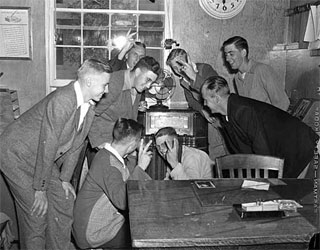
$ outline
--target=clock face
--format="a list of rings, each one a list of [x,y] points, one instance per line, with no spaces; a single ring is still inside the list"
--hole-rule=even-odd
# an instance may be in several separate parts
[[[238,14],[243,8],[246,2],[246,0],[199,0],[199,3],[203,10],[208,14],[213,17],[219,19],[226,19],[231,18]]]

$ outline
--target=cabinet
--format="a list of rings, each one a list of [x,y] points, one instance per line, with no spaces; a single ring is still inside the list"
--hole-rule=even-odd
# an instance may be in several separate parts
[[[154,111],[148,110],[145,112],[139,112],[137,121],[145,126],[144,139],[147,141],[152,140],[151,149],[153,153],[153,157],[149,166],[146,171],[154,180],[162,180],[165,176],[167,165],[166,163],[158,153],[154,144],[154,134],[162,127],[170,126],[175,128],[179,136],[178,140],[183,145],[198,148],[208,153],[208,126],[206,121],[199,112],[191,110],[170,109],[163,111]]]

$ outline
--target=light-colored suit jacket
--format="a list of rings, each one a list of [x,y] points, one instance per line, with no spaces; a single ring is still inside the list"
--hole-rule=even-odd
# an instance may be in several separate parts
[[[16,120],[13,123],[9,124],[0,136],[0,169],[8,178],[23,188],[32,186],[36,190],[46,190],[50,179],[51,175],[55,174],[63,181],[70,181],[81,151],[83,144],[93,120],[94,114],[93,106],[90,107],[86,116],[79,130],[77,130],[79,121],[79,108],[77,111],[77,105],[76,94],[74,88],[74,81],[66,86],[62,87],[51,93],[23,114]]]

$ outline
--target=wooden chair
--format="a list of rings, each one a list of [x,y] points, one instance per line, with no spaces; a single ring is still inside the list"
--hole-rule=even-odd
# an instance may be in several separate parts
[[[219,157],[215,159],[218,176],[218,178],[282,178],[283,172],[284,159],[279,158],[270,156],[257,155],[253,154],[232,154]]]

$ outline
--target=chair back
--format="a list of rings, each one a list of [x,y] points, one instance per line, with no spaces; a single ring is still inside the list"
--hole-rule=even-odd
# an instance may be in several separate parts
[[[232,154],[218,157],[215,159],[218,176],[218,178],[282,178],[283,172],[284,159],[279,158],[271,156],[258,155],[252,154]]]

